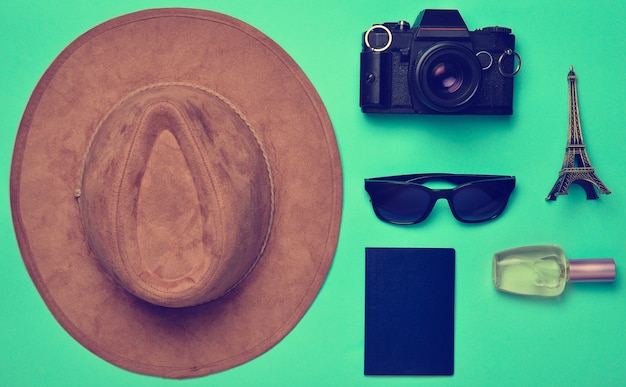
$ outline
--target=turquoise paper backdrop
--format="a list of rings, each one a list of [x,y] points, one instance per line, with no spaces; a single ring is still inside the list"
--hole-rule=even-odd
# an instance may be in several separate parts
[[[0,7],[0,126],[0,180],[5,182],[1,200],[0,321],[0,386],[200,386],[448,386],[622,386],[626,380],[626,291],[623,278],[626,266],[626,176],[624,163],[626,92],[626,2],[616,0],[542,1],[507,2],[491,0],[457,1],[354,1],[350,0],[198,1],[3,1]],[[206,377],[179,382],[133,374],[109,364],[84,349],[59,326],[41,300],[24,267],[13,233],[8,186],[13,143],[27,99],[44,71],[65,46],[85,31],[108,19],[137,10],[168,6],[203,8],[229,14],[258,28],[282,46],[301,66],[321,95],[334,125],[342,157],[344,177],[344,210],[340,237],[334,264],[319,297],[294,331],[266,354],[237,368]],[[403,19],[412,23],[422,8],[458,8],[470,29],[496,25],[512,27],[524,65],[515,80],[515,114],[510,117],[468,116],[364,116],[358,107],[361,34],[372,24]],[[457,255],[456,273],[455,374],[451,377],[363,377],[364,247],[377,247],[454,247]],[[517,176],[517,187],[504,214],[494,221],[476,225],[457,223],[444,202],[438,203],[427,222],[404,228],[383,223],[375,217],[363,187],[363,178],[421,172],[510,174]],[[491,283],[491,258],[495,251],[531,244],[558,244],[571,257],[614,257],[617,264],[617,280],[610,284],[569,284],[564,295],[555,299],[520,298],[496,292]],[[581,119],[588,152],[597,173],[613,193],[589,202],[578,185],[553,203],[544,200],[556,179],[563,159],[567,133],[567,73],[571,64],[577,72]]]

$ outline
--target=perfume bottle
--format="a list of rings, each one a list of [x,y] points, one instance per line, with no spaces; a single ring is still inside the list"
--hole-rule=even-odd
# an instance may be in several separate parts
[[[613,259],[567,259],[564,252],[560,247],[552,245],[540,245],[515,248],[496,253],[493,258],[493,281],[496,289],[506,292],[527,295],[544,296],[548,297],[561,295],[568,281],[614,281],[616,273],[615,263]]]

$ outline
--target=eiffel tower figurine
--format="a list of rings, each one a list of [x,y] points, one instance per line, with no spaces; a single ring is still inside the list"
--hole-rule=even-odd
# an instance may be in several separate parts
[[[597,199],[600,197],[594,188],[594,185],[602,195],[611,193],[596,174],[594,169],[589,160],[583,139],[578,106],[578,100],[576,84],[576,75],[571,65],[568,75],[569,93],[569,136],[564,159],[558,178],[546,200],[556,200],[557,195],[567,195],[570,184],[577,184],[581,186],[586,193],[588,200],[593,199]]]

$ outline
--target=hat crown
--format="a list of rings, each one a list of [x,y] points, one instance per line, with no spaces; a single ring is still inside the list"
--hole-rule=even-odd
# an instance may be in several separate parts
[[[252,269],[261,255],[270,233],[273,208],[273,196],[271,174],[263,148],[249,122],[238,109],[216,93],[194,85],[168,83],[150,86],[136,91],[118,103],[99,124],[85,160],[79,204],[81,218],[88,241],[99,262],[121,286],[139,298],[154,304],[171,307],[182,307],[200,304],[217,298],[237,285]]]

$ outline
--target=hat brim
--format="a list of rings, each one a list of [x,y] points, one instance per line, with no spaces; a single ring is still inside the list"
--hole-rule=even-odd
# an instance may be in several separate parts
[[[332,125],[320,97],[301,69],[277,44],[255,28],[231,17],[208,11],[185,9],[153,9],[126,15],[106,22],[85,33],[67,47],[50,66],[34,90],[18,130],[11,171],[11,204],[16,235],[27,270],[52,314],[71,336],[98,356],[125,369],[139,373],[174,378],[196,377],[228,369],[253,359],[271,348],[293,329],[311,305],[326,278],[334,256],[339,233],[342,201],[342,178],[340,158]],[[275,186],[275,211],[271,234],[261,260],[244,282],[220,299],[195,307],[173,309],[156,306],[138,299],[116,285],[99,266],[86,241],[73,194],[79,180],[83,157],[98,122],[114,104],[143,86],[163,82],[187,82],[211,89],[233,102],[251,122],[267,152]]]

